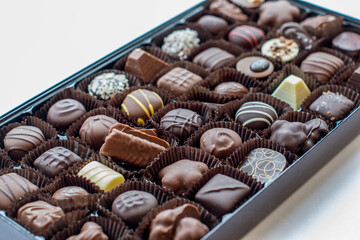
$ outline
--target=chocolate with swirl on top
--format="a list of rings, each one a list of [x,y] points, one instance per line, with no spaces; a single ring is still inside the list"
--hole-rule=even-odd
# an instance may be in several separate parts
[[[276,33],[284,36],[288,38],[292,38],[297,39],[304,45],[305,49],[311,49],[315,40],[316,40],[316,37],[310,34],[303,26],[296,22],[285,22],[281,27],[277,29]]]

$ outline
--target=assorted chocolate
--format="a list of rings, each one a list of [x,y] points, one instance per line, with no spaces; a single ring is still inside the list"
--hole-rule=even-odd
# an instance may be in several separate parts
[[[126,76],[125,74],[117,74],[113,72],[109,72],[107,73],[103,73],[97,76],[92,80],[88,86],[88,91],[89,95],[96,97],[103,100],[108,100],[114,96],[118,93],[120,93],[129,88],[129,81]]]
[[[213,92],[220,95],[227,96],[231,95],[234,96],[239,96],[239,95],[248,93],[248,89],[243,85],[241,83],[235,82],[229,81],[231,82],[224,82],[219,84],[214,88]]]
[[[243,26],[238,26],[231,30],[228,35],[228,40],[231,42],[244,48],[253,48],[260,42],[265,38],[265,34],[263,30],[259,28],[248,25],[241,25]]]
[[[332,41],[332,45],[334,48],[339,50],[350,56],[355,57],[359,56],[360,48],[360,36],[359,34],[354,32],[345,31],[335,37]]]
[[[294,40],[286,38],[282,36],[278,38],[274,38],[267,41],[262,45],[261,50],[262,55],[271,58],[278,60],[282,62],[289,62],[291,61],[299,54],[300,48],[299,46]]]
[[[219,17],[211,15],[205,15],[200,18],[199,18],[197,22],[204,30],[208,31],[214,35],[216,35],[220,33],[224,28],[228,26],[228,22],[223,19]]]
[[[235,59],[235,56],[228,52],[217,47],[211,47],[201,52],[197,55],[194,57],[193,62],[209,70],[210,71],[216,70],[224,66]]]
[[[263,25],[271,27],[274,27],[279,26],[286,22],[293,22],[294,20],[298,20],[298,19],[300,15],[300,9],[294,6],[289,2],[284,0],[279,0],[281,1],[268,1],[262,4],[259,8],[259,18],[257,22],[259,25]]]
[[[64,200],[76,198],[79,198],[90,195],[89,194],[89,192],[83,188],[78,186],[68,186],[59,189],[53,193],[52,198],[56,200]]]
[[[267,77],[272,73],[274,72],[274,64],[265,58],[256,56],[249,56],[251,57],[246,57],[239,60],[236,64],[236,69],[240,72],[251,77],[262,79]]]
[[[86,222],[82,227],[79,234],[78,235],[74,235],[66,239],[67,240],[107,240],[109,239],[107,235],[103,232],[103,230],[101,226],[94,222]]]

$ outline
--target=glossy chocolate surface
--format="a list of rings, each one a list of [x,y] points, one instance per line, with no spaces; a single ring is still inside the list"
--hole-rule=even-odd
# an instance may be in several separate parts
[[[108,240],[108,236],[107,235],[103,233],[103,230],[101,226],[94,222],[86,222],[82,227],[80,233],[77,235],[72,236],[66,239],[67,240]]]
[[[316,40],[316,37],[311,34],[300,24],[296,22],[287,22],[280,26],[282,27],[277,29],[276,33],[292,39],[297,39],[304,45],[305,49],[311,49],[315,40]]]
[[[215,35],[221,32],[228,24],[225,20],[219,17],[211,15],[205,15],[201,17],[197,22],[203,29],[208,31]]]
[[[227,96],[231,95],[236,96],[241,96],[239,95],[248,93],[248,89],[243,85],[237,82],[233,82],[229,81],[231,82],[223,82],[219,84],[215,87],[213,91],[218,94],[221,95]]]
[[[259,28],[248,25],[241,25],[243,26],[238,26],[231,30],[228,35],[228,40],[233,43],[241,47],[246,48],[253,48],[261,42],[261,41],[265,36],[265,34],[263,30]]]
[[[216,47],[211,47],[201,52],[194,57],[193,62],[211,71],[218,69],[224,66],[230,62],[235,59],[235,56],[229,53],[228,52]]]
[[[90,194],[84,188],[77,186],[68,186],[58,189],[57,191],[53,193],[52,198],[56,200],[63,200],[81,197],[87,196]]]
[[[236,68],[238,71],[243,73],[251,77],[258,78],[264,78],[270,75],[274,71],[274,67],[273,63],[266,59],[262,57],[254,56],[249,56],[251,57],[246,57],[239,60],[236,64]]]
[[[265,25],[270,27],[279,26],[284,23],[287,22],[291,22],[298,19],[300,15],[300,9],[292,5],[287,1],[267,1],[261,5],[259,9],[260,13],[258,14],[260,14],[259,18],[257,22],[260,25]]]
[[[209,7],[211,10],[215,10],[226,16],[236,20],[239,21],[245,21],[249,18],[248,17],[247,15],[243,13],[241,9],[235,5],[231,3],[226,0],[213,0]]]

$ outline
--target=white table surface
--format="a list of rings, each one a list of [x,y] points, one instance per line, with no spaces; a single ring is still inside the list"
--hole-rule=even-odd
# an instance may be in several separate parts
[[[0,71],[1,75],[0,108],[0,115],[8,111],[105,55],[199,2],[199,0],[155,0],[151,1],[141,0],[122,1],[108,0],[102,1],[86,0],[66,0],[62,1],[36,0],[30,1],[22,0],[10,1],[0,0]],[[358,136],[323,168],[250,232],[243,239],[359,239],[360,233],[360,208],[358,204],[360,200],[360,136]],[[356,1],[345,0],[341,1],[335,1],[317,0],[317,4],[360,18]]]

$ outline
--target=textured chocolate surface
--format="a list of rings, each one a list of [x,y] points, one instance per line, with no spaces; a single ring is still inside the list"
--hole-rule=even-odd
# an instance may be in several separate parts
[[[214,92],[220,95],[229,96],[227,95],[239,96],[239,95],[248,93],[248,89],[243,85],[237,82],[222,82],[214,88]]]
[[[120,93],[129,88],[129,82],[125,74],[117,74],[113,72],[109,72],[107,73],[103,73],[97,76],[92,80],[88,86],[88,91],[89,95],[99,98],[103,100],[107,100],[111,98],[117,94],[118,93]]]
[[[15,173],[9,173],[1,176],[0,177],[0,209],[4,209],[10,207],[12,203],[29,193],[35,191],[39,189],[38,186],[35,185],[25,178]]]
[[[182,159],[160,170],[158,174],[158,178],[161,183],[161,186],[174,192],[178,195],[180,195],[186,192],[192,183],[200,179],[204,173],[208,170],[208,166],[203,162],[193,161],[186,159]]]
[[[358,67],[353,73],[350,77],[348,81],[347,82],[347,83],[350,87],[355,88],[359,93],[360,91],[360,67]]]
[[[345,31],[335,37],[332,41],[332,46],[337,49],[353,57],[355,57],[359,54],[360,48],[360,36],[358,33]]]
[[[37,235],[41,236],[50,225],[55,221],[59,219],[65,215],[62,209],[59,207],[54,206],[46,202],[42,201],[31,202],[26,204],[19,209],[17,213],[17,217],[21,223],[33,233]]]
[[[330,131],[325,121],[316,117],[315,119],[308,121],[304,123],[298,122],[289,122],[285,120],[277,120],[271,127],[271,135],[270,140],[276,142],[285,147],[291,151],[295,153],[304,153],[317,143],[317,141],[326,135]]]
[[[199,240],[209,232],[209,228],[204,224],[199,221],[198,219],[190,217],[186,217],[181,219],[176,228],[175,237],[174,235],[174,240]]]
[[[158,205],[157,199],[151,194],[147,192],[134,190],[130,190],[121,194],[113,201],[112,205],[111,210],[122,219],[130,226],[135,228],[145,215],[151,210],[157,207]]]
[[[55,177],[61,172],[66,169],[67,169],[77,162],[82,161],[82,159],[76,154],[68,149],[67,149],[63,147],[55,147],[49,150],[48,150],[38,157],[34,162],[34,166],[41,172],[48,177]]]
[[[193,62],[211,71],[218,69],[222,67],[231,61],[235,59],[235,58],[232,54],[228,53],[228,52],[216,47],[211,47],[201,52],[194,57]]]
[[[274,71],[274,67],[273,63],[266,59],[262,57],[254,56],[249,56],[251,57],[246,57],[239,60],[236,64],[236,68],[238,71],[243,73],[251,77],[258,78],[264,78],[270,75]]]
[[[328,92],[324,92],[321,96],[314,101],[309,107],[309,109],[320,114],[326,118],[332,121],[337,121],[342,119],[346,117],[354,107],[355,106],[354,102],[349,99],[346,97],[338,93]]]
[[[257,130],[261,130],[270,126],[278,117],[278,115],[276,111],[273,107],[268,104],[262,102],[256,101],[252,101],[254,102],[248,102],[242,105],[237,111],[235,115],[235,120],[241,124],[242,125],[249,128]]]
[[[311,49],[315,40],[316,40],[316,37],[312,35],[302,26],[299,23],[295,22],[286,22],[276,31],[278,35],[279,34],[292,39],[297,39],[302,43],[306,50],[307,49]]]
[[[300,15],[300,9],[292,5],[287,1],[282,0],[284,1],[269,1],[262,4],[259,9],[260,13],[259,19],[258,19],[257,23],[260,25],[264,25],[272,27],[276,26],[280,26],[282,24],[286,22],[291,22],[298,19]]]
[[[107,136],[110,129],[113,124],[119,123],[114,119],[105,115],[95,115],[97,116],[92,116],[86,119],[81,128],[79,132],[80,139],[84,141],[91,146],[91,148],[95,149],[96,150],[100,149],[105,140],[106,135]]]
[[[225,0],[213,0],[209,7],[211,10],[215,10],[226,16],[234,19],[240,21],[246,21],[248,18],[248,16],[243,13],[242,10],[235,5]]]
[[[125,162],[130,165],[140,167],[144,167],[148,165],[155,157],[159,153],[169,147],[169,144],[165,141],[151,134],[148,134],[147,131],[143,131],[132,128],[127,125],[119,123],[113,126],[110,130],[109,134],[106,138],[104,143],[100,150],[100,153],[112,157],[121,161]]]
[[[84,188],[77,186],[68,186],[59,189],[53,193],[52,198],[56,200],[63,200],[81,197],[88,196],[89,194]]]
[[[155,218],[151,221],[150,229],[149,240],[173,240],[176,232],[176,229],[181,219],[189,217],[199,219],[200,215],[199,211],[195,205],[189,204],[185,204],[181,206],[173,209],[165,210],[157,214]]]
[[[39,128],[32,126],[25,125],[23,126],[19,126],[9,131],[6,135],[4,139],[4,149],[13,160],[17,161],[21,159],[24,155],[45,141],[45,138],[42,132]]]
[[[237,5],[243,8],[249,8],[249,9],[258,7],[265,1],[263,0],[232,0],[230,1]]]
[[[94,222],[86,222],[82,227],[80,233],[77,235],[72,236],[66,239],[67,240],[108,240],[108,236],[107,235],[103,233],[103,230],[101,226]]]
[[[246,48],[254,48],[265,36],[265,35],[264,31],[259,28],[247,25],[241,25],[243,26],[238,26],[231,30],[228,35],[228,40],[233,43],[241,47]]]
[[[251,176],[264,184],[269,182],[277,178],[287,165],[286,157],[280,153],[276,151],[270,149],[264,148],[256,148],[249,153],[242,161],[238,166],[239,169],[247,173]]]
[[[214,35],[215,35],[222,31],[228,24],[225,20],[219,17],[211,15],[205,15],[198,19],[197,23],[205,30],[210,32]]]
[[[198,128],[203,124],[202,118],[200,115],[193,111],[186,109],[178,108],[180,109],[175,109],[170,111],[164,115],[161,119],[160,124],[161,127],[166,130],[173,134],[181,140],[185,140]]]
[[[176,96],[179,96],[189,90],[196,84],[202,81],[203,79],[198,75],[189,71],[186,69],[178,67],[176,67],[161,77],[157,82],[157,87],[158,87]]]
[[[141,49],[137,48],[130,53],[127,59],[125,66],[125,72],[132,74],[140,79],[145,83],[148,83],[153,76],[158,72],[169,65],[167,63],[160,59]]]
[[[323,84],[328,82],[330,79],[335,73],[339,69],[344,66],[344,62],[339,58],[330,54],[323,52],[315,52],[306,57],[302,62],[300,68],[304,73],[314,76],[318,80]]]
[[[232,211],[235,206],[243,199],[250,194],[250,190],[251,190],[249,186],[237,180],[222,174],[217,174],[209,180],[195,195],[195,201],[198,202],[206,208],[217,216],[221,216]]]
[[[122,111],[127,115],[137,118],[137,120],[140,125],[144,125],[146,120],[152,116],[156,111],[165,106],[160,96],[155,92],[144,89],[138,89],[128,94],[121,105]]]
[[[316,34],[319,36],[331,38],[338,34],[341,31],[342,27],[342,18],[338,18],[334,16],[330,15],[315,15],[317,16],[307,18],[300,24],[310,31]]]
[[[68,99],[63,99],[59,101],[52,105],[48,111],[46,121],[52,125],[56,128],[61,130],[65,130],[68,127],[79,118],[82,116],[86,113],[86,109],[85,108],[79,101],[72,99],[66,98]]]
[[[267,41],[262,45],[261,50],[262,55],[267,57],[276,59],[283,62],[288,62],[294,59],[298,54],[300,49],[298,44],[294,41],[292,39],[288,39],[282,36],[283,37],[278,38],[274,38]]]
[[[234,131],[230,129],[224,128],[212,128],[207,131],[201,136],[200,141],[200,147],[201,149],[210,153],[221,159],[225,159],[227,157],[238,147],[242,144],[242,140],[238,134]]]

